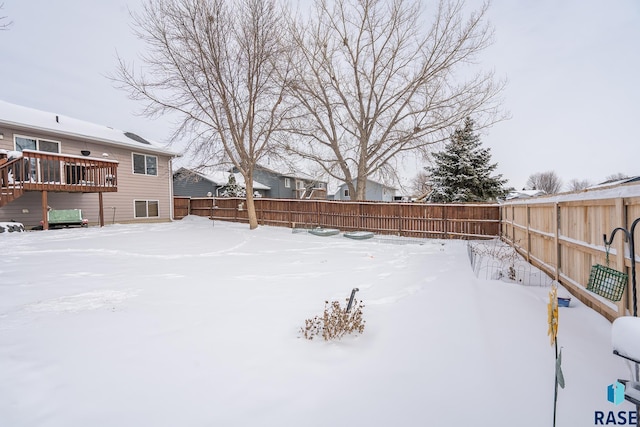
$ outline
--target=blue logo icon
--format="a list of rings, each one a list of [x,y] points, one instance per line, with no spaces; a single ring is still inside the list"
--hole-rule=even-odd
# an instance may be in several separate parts
[[[607,400],[612,403],[616,405],[620,404],[624,401],[625,397],[625,385],[617,381],[615,383],[608,386],[607,391]]]

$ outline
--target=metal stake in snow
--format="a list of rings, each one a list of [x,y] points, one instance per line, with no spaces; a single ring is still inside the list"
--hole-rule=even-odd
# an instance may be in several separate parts
[[[350,297],[346,311],[347,312],[351,311],[349,310],[351,309],[355,294],[355,293],[360,290],[357,288],[353,288]]]

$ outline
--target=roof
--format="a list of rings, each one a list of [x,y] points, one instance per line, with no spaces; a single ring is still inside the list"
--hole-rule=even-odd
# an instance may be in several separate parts
[[[261,165],[258,165],[255,167],[272,173],[284,177],[294,178],[306,180],[306,181],[327,182],[300,171],[288,170],[290,171],[281,171],[266,167]]]
[[[508,194],[505,199],[508,200],[516,199],[529,198],[538,196],[545,195],[545,192],[541,190],[519,190],[517,191],[513,191]]]
[[[179,154],[164,148],[159,144],[132,133],[88,122],[58,114],[34,109],[13,104],[0,100],[0,124],[20,127],[72,137],[79,137],[106,144],[172,156],[178,156]]]
[[[588,187],[588,189],[594,189],[613,186],[640,181],[640,176],[633,176],[635,177],[630,177],[614,180],[610,180]]]
[[[371,183],[374,184],[390,189],[394,190],[398,190],[397,188],[369,179],[367,179],[367,185]],[[339,189],[348,184],[345,183],[347,182],[343,182],[339,185]],[[353,182],[355,183],[357,180],[357,178],[354,178]]]
[[[201,173],[188,169],[184,168],[180,168],[175,174],[179,174],[185,172],[193,174],[218,186],[224,186],[228,184],[230,173],[226,171],[214,171],[206,173]],[[239,173],[233,173],[237,184],[243,188],[245,188],[245,181],[243,176]],[[255,181],[253,181],[253,190],[269,190],[272,188],[270,187]]]

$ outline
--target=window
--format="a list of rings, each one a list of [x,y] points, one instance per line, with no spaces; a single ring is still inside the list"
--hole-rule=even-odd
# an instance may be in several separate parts
[[[159,216],[159,202],[156,200],[134,200],[134,218],[150,218]]]
[[[345,188],[343,192],[344,196],[344,197],[348,197],[350,196],[349,193],[349,189],[347,188]]]
[[[157,176],[157,157],[155,156],[132,153],[133,163],[133,173],[136,174],[148,175]]]
[[[25,172],[25,179],[32,179],[38,182],[46,182],[61,183],[60,163],[56,160],[30,159],[30,165]],[[52,153],[60,153],[60,143],[56,141],[52,141],[25,136],[14,135],[15,150],[21,152],[25,150],[31,150]]]
[[[305,189],[305,186],[304,181],[298,180],[296,180],[296,189],[301,190]]]
[[[15,135],[15,147],[16,151],[31,150],[41,151],[53,153],[60,153],[60,144],[59,142],[40,139],[31,137],[21,136]]]
[[[291,182],[290,178],[286,178],[285,176],[284,183],[285,188],[291,188]]]

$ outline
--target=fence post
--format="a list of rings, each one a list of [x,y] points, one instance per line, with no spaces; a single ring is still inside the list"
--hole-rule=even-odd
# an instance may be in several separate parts
[[[626,228],[627,224],[627,221],[625,205],[625,199],[621,198],[617,198],[615,201],[615,223],[613,228],[619,227]],[[617,238],[615,249],[616,251],[616,270],[623,272],[626,272],[625,259],[625,239],[621,238]],[[621,316],[625,315],[626,309],[629,305],[628,302],[628,298],[630,294],[629,289],[630,277],[629,279],[626,288],[620,301],[617,302],[618,312]],[[603,234],[609,235],[613,230],[606,230]],[[631,260],[631,262],[635,262],[635,260]]]
[[[560,270],[560,250],[559,231],[560,223],[559,219],[560,213],[560,207],[558,202],[554,202],[553,213],[553,221],[552,221],[554,232],[555,261],[555,269],[554,278],[556,282],[559,282]]]
[[[511,208],[511,240],[514,247],[516,246],[515,235],[515,205],[512,205]]]
[[[525,205],[526,213],[526,224],[527,222],[526,229],[526,260],[530,263],[531,240],[530,229],[530,217],[531,219],[530,212],[531,207],[527,204]]]
[[[444,238],[447,239],[448,237],[448,228],[447,211],[447,207],[445,204],[443,207],[443,226]]]

